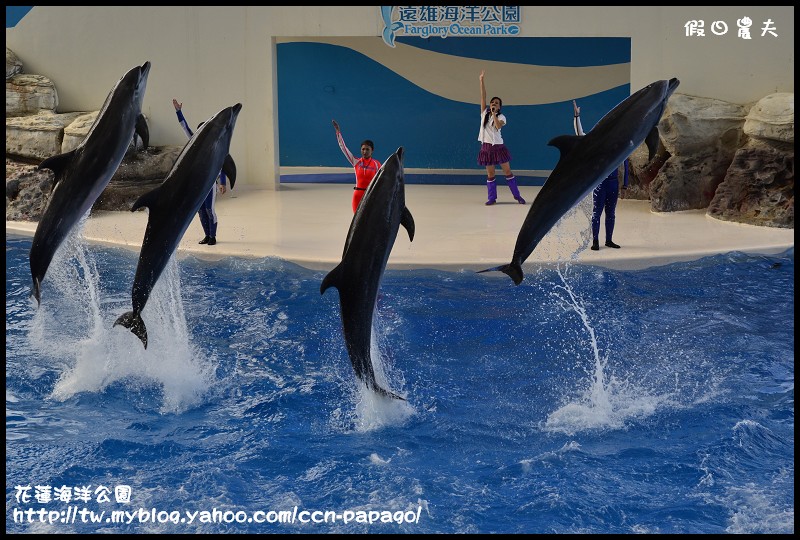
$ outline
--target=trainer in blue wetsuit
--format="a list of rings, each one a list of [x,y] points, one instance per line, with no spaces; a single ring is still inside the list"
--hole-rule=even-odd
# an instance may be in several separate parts
[[[599,250],[599,234],[601,214],[605,211],[605,230],[606,236],[605,247],[620,248],[612,239],[615,222],[615,210],[620,192],[617,168],[593,190],[593,209],[591,222],[593,239],[591,250]],[[584,134],[580,120],[580,109],[573,99],[574,115],[574,127],[576,135],[583,136]],[[622,164],[624,175],[622,190],[626,190],[629,184],[629,160],[625,159]]]
[[[198,244],[206,244],[212,246],[216,244],[216,236],[218,220],[215,210],[216,195],[218,185],[220,194],[226,193],[226,174],[221,170],[214,185],[198,211],[198,215],[205,234],[205,236]],[[191,138],[193,134],[182,112],[182,104],[173,99],[173,104],[180,124],[187,136]]]

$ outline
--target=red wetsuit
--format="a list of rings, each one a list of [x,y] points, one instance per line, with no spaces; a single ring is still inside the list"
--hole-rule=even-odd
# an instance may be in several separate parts
[[[343,139],[341,132],[337,130],[337,139],[340,148],[345,156],[354,168],[356,179],[356,184],[352,199],[352,209],[354,213],[357,209],[360,202],[364,195],[367,188],[381,166],[381,163],[373,158],[366,159],[362,157],[357,160],[347,147]]]

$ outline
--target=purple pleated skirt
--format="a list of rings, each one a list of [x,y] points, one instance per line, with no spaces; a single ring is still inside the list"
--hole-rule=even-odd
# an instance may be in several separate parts
[[[482,143],[478,156],[478,164],[482,166],[493,165],[499,165],[503,163],[510,162],[511,156],[505,144],[493,145],[489,143]]]

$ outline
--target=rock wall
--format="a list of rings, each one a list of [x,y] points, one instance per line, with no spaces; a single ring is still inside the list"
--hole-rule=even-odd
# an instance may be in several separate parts
[[[649,187],[651,209],[658,212],[706,208],[709,216],[719,219],[757,225],[787,228],[794,228],[794,93],[770,94],[752,106],[741,106],[715,100],[675,94],[671,97],[659,128],[662,142],[669,157],[660,168]]]
[[[742,139],[742,128],[748,108],[717,100],[700,98],[675,93],[670,99],[659,126],[661,141],[670,156],[659,170],[650,187],[651,210],[659,212],[707,208],[718,186],[723,181],[725,174]]]
[[[45,209],[48,197],[52,189],[54,177],[53,172],[46,169],[37,170],[36,166],[17,162],[6,158],[6,220],[17,221],[38,221]]]
[[[22,64],[13,52],[6,49],[6,219],[32,221],[40,219],[53,185],[53,172],[47,169],[40,170],[35,166],[46,158],[73,150],[79,146],[90,130],[100,111],[59,113],[56,89],[52,82],[42,76],[23,73]],[[138,197],[160,184],[170,171],[182,149],[180,146],[171,146],[142,148],[141,138],[134,136],[124,159],[104,191],[92,207],[92,212],[100,210],[129,210]]]
[[[744,123],[743,132],[748,138],[747,142],[738,148],[722,182],[718,187],[708,207],[707,215],[724,220],[759,225],[794,229],[794,93],[779,93],[766,96],[751,108]]]

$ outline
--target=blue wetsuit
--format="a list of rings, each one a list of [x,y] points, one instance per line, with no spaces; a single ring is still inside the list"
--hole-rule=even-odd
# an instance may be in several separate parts
[[[217,191],[217,183],[224,186],[226,185],[226,175],[221,170],[215,183],[198,211],[198,215],[200,219],[204,232],[207,237],[214,238],[216,237],[218,219],[215,210],[215,203]],[[193,134],[181,110],[176,110],[178,120],[187,136],[191,138]]]
[[[593,238],[593,242],[597,245],[599,236],[600,222],[600,217],[605,209],[605,221],[606,243],[612,242],[612,238],[615,222],[615,211],[619,194],[618,167],[593,190],[593,209],[591,222]],[[627,189],[629,182],[629,160],[625,159],[622,164],[624,172],[623,187]],[[574,126],[576,134],[581,136],[585,134],[582,129],[579,115],[574,117]]]
[[[605,224],[606,242],[611,242],[615,223],[615,213],[619,192],[618,167],[604,180],[594,189],[593,194],[592,231],[594,243],[598,241],[601,215],[605,209]],[[624,175],[623,186],[627,188],[629,179],[628,166],[628,160],[623,161]]]

